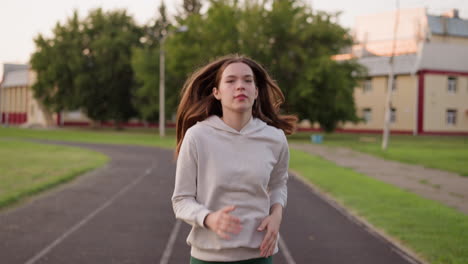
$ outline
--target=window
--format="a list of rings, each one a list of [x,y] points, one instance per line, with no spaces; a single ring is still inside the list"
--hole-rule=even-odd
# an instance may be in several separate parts
[[[365,122],[366,123],[367,123],[371,122],[372,118],[372,112],[370,108],[367,108],[363,109],[363,118]]]
[[[392,108],[391,110],[390,117],[390,121],[391,123],[395,123],[396,121],[396,108]]]
[[[456,122],[457,110],[453,109],[448,109],[446,113],[446,121],[447,125],[456,125]]]
[[[371,91],[372,89],[372,80],[371,78],[367,78],[364,82],[363,87],[363,92],[366,93]]]
[[[448,85],[447,90],[448,88],[448,93],[456,93],[457,87],[456,88],[457,82],[457,78],[452,76],[449,76],[448,79]]]

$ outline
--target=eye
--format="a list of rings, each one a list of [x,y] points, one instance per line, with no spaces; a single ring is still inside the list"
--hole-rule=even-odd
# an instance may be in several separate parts
[[[228,80],[225,82],[229,83],[233,83],[235,81],[233,80]]]
[[[254,81],[250,79],[246,79],[248,80],[244,80],[248,83],[252,83]]]

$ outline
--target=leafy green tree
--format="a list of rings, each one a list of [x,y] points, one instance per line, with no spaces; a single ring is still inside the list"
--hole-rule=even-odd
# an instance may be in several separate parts
[[[257,18],[262,17],[263,25],[249,30],[249,26],[245,26],[242,39],[248,41],[250,36],[255,35],[257,40],[249,40],[261,44],[254,45],[253,43],[245,46],[243,53],[260,58],[280,85],[286,97],[285,110],[295,113],[302,119],[308,119],[313,122],[318,122],[325,131],[330,132],[334,130],[340,122],[349,121],[357,121],[354,104],[353,93],[359,79],[363,73],[363,69],[355,61],[337,62],[332,60],[332,56],[339,53],[342,49],[352,45],[352,39],[347,31],[335,22],[339,14],[330,14],[323,12],[315,12],[309,7],[293,0],[281,0],[271,2],[271,9],[267,11],[264,7],[264,3],[256,3],[245,10],[251,12],[245,20],[250,19],[249,24],[259,23]]]
[[[323,129],[329,132],[334,130],[343,121],[357,121],[353,97],[353,92],[364,71],[355,60],[340,62],[332,60],[332,56],[339,53],[342,49],[352,45],[352,39],[348,31],[335,22],[339,14],[330,14],[313,10],[308,6],[299,1],[289,0],[268,0],[248,1],[224,0],[209,0],[207,11],[202,14],[188,11],[176,17],[174,24],[188,26],[188,32],[169,34],[166,44],[168,105],[168,112],[174,112],[177,104],[178,94],[188,74],[201,65],[216,57],[232,53],[246,54],[263,64],[282,88],[286,98],[285,110],[290,113],[296,113],[300,118],[319,123]]]
[[[162,2],[159,8],[159,16],[152,26],[146,28],[144,37],[145,42],[143,47],[134,48],[132,57],[131,64],[136,76],[138,83],[138,87],[134,94],[134,104],[143,119],[149,121],[157,121],[159,113],[159,63],[160,41],[165,34],[166,36],[170,23],[168,19],[164,2]],[[169,101],[169,109],[174,109],[173,102]]]
[[[44,38],[41,34],[35,39],[36,47],[36,51],[33,55],[31,60],[32,68],[37,72],[37,81],[33,86],[34,95],[43,102],[44,106],[53,111],[70,110],[74,110],[80,107],[85,100],[84,96],[76,84],[80,85],[83,81],[83,77],[73,76],[72,72],[83,69],[87,63],[82,53],[83,31],[76,11],[73,15],[69,20],[66,25],[61,25],[57,23],[53,31],[55,37],[50,39]]]
[[[80,20],[77,12],[63,25],[57,24],[54,30],[54,35],[51,39],[47,39],[40,35],[35,39],[37,49],[31,59],[31,64],[37,75],[37,81],[33,88],[36,97],[44,102],[45,106],[54,111],[82,109],[90,119],[98,121],[113,120],[117,126],[137,114],[131,102],[131,96],[134,85],[133,71],[130,64],[131,52],[132,47],[140,45],[139,41],[143,31],[124,10],[120,11],[103,12],[101,8],[90,12],[86,19]]]
[[[235,1],[221,0],[217,1],[213,0],[208,2],[209,6],[205,14],[192,13],[177,17],[175,24],[179,26],[185,26],[188,30],[184,32],[177,32],[177,27],[174,26],[172,34],[170,34],[166,42],[166,50],[167,52],[166,61],[168,76],[167,81],[167,89],[169,93],[167,97],[168,103],[172,108],[168,107],[168,111],[175,112],[175,108],[179,99],[180,90],[189,74],[191,73],[198,67],[217,57],[232,53],[238,53],[240,49],[240,41],[238,33],[237,24],[241,14],[240,10]]]

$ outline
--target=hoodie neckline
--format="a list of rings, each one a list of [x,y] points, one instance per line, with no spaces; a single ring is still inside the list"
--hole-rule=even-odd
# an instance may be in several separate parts
[[[217,129],[229,132],[235,134],[243,135],[251,133],[259,130],[266,126],[265,122],[259,119],[252,116],[250,118],[246,125],[239,131],[231,127],[224,122],[219,116],[215,115],[212,115],[205,120],[201,122]]]

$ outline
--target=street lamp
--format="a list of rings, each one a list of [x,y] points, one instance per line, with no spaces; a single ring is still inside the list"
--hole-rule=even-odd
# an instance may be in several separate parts
[[[165,137],[165,56],[164,45],[166,38],[172,31],[168,31],[166,34],[162,34],[160,41],[160,59],[159,66],[160,73],[159,71],[160,76],[159,81],[159,131],[160,137]],[[184,25],[177,28],[175,32],[186,32],[188,29],[188,27]]]
[[[392,51],[389,62],[390,69],[389,73],[387,89],[387,96],[385,106],[385,110],[384,123],[382,139],[382,144],[381,146],[383,151],[387,150],[390,131],[391,115],[392,96],[394,85],[395,80],[394,79],[394,61],[396,44],[397,32],[400,18],[399,1],[400,0],[396,0],[396,15],[393,34],[393,38]]]

